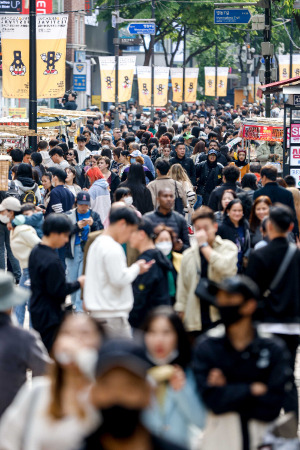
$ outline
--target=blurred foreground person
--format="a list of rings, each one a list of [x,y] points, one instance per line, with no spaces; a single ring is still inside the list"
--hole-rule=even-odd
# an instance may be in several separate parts
[[[201,292],[201,299],[205,300],[217,307],[224,325],[210,331],[197,342],[194,355],[194,371],[198,388],[205,404],[210,411],[204,432],[203,450],[252,450],[257,449],[264,435],[269,424],[278,417],[284,401],[285,391],[290,384],[290,371],[288,365],[288,352],[283,342],[270,337],[262,337],[253,326],[252,317],[256,310],[259,296],[259,290],[256,284],[248,277],[239,275],[227,279],[219,284],[203,280],[198,287]]]
[[[32,370],[32,376],[38,376],[44,374],[46,363],[50,362],[47,352],[39,338],[35,333],[27,331],[13,325],[10,316],[12,308],[25,303],[28,299],[30,294],[29,291],[15,286],[12,275],[1,270],[0,273],[0,383],[1,387],[0,394],[0,416],[11,403],[20,388],[26,380],[26,375],[27,369]],[[2,439],[0,437],[0,448],[2,448],[1,443]]]
[[[155,366],[148,372],[156,381],[158,385],[150,405],[143,414],[143,421],[148,428],[158,435],[168,439],[173,442],[190,447],[191,437],[190,429],[192,424],[200,429],[204,427],[205,409],[197,394],[196,382],[190,366],[191,352],[189,340],[181,320],[171,307],[162,306],[153,310],[148,316],[144,325],[145,341],[148,360]]]
[[[151,365],[146,361],[142,347],[130,340],[118,339],[105,342],[100,350],[96,372],[96,382],[90,393],[90,398],[95,408],[99,410],[102,416],[102,422],[97,431],[87,437],[83,447],[79,450],[179,450],[184,448],[175,444],[165,441],[146,430],[141,422],[141,415],[143,411],[150,404],[151,392],[151,387],[147,378],[147,371]]]
[[[7,450],[73,450],[77,448],[84,436],[99,426],[100,419],[99,415],[90,404],[87,399],[94,369],[97,359],[97,352],[101,342],[101,335],[95,322],[87,316],[82,314],[68,316],[61,325],[53,346],[53,363],[50,367],[49,376],[33,380],[31,390],[27,384],[21,389],[16,398],[3,417],[0,427],[0,450]]]

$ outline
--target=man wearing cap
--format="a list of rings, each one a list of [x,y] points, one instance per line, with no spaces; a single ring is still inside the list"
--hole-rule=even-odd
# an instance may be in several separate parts
[[[1,362],[0,367],[0,383],[1,387],[0,394],[0,416],[11,403],[21,387],[26,381],[28,369],[32,370],[32,376],[41,376],[45,374],[47,363],[51,362],[46,350],[37,334],[13,325],[10,317],[12,309],[25,303],[29,299],[30,291],[15,286],[12,275],[1,270],[0,273],[0,358]]]
[[[76,281],[81,274],[82,276],[83,266],[84,248],[88,238],[89,233],[95,231],[102,230],[103,226],[100,217],[98,213],[90,209],[90,193],[82,191],[77,194],[77,207],[66,214],[70,219],[73,225],[73,228],[70,235],[70,240],[66,250],[67,281],[71,282]],[[83,311],[80,291],[76,291],[71,296],[72,302],[75,307],[77,312],[81,312]]]
[[[150,405],[152,389],[148,379],[148,372],[150,365],[147,361],[142,345],[134,341],[123,339],[105,341],[99,352],[95,373],[96,381],[90,391],[90,401],[99,412],[102,418],[101,426],[92,434],[86,438],[83,447],[79,450],[122,450],[126,449],[135,450],[185,450],[181,447],[152,434],[142,424],[142,412]]]
[[[247,450],[258,448],[269,424],[279,416],[283,403],[285,392],[289,387],[288,353],[284,343],[271,337],[264,337],[257,332],[253,325],[252,317],[256,310],[259,293],[257,286],[249,277],[239,275],[227,279],[219,284],[212,283],[205,280],[199,284],[197,290],[202,299],[217,307],[224,325],[210,331],[204,336],[198,340],[195,349],[193,366],[199,393],[210,412],[208,416],[204,436],[203,448],[209,444],[209,448],[213,450],[231,449],[233,448]]]
[[[84,135],[81,135],[77,137],[77,150],[79,163],[77,164],[82,165],[84,161],[91,153],[91,151],[85,147],[87,139]]]
[[[139,328],[145,320],[147,315],[151,309],[161,305],[167,305],[171,306],[171,299],[169,293],[168,275],[172,268],[172,264],[160,250],[156,249],[154,242],[154,227],[152,223],[149,219],[144,218],[138,226],[138,229],[131,234],[130,241],[130,246],[139,252],[138,260],[155,261],[155,263],[146,274],[139,274],[132,284],[133,288],[134,304],[129,316],[129,322],[133,328]]]
[[[182,138],[183,136],[184,143],[186,147],[186,156],[189,157],[191,156],[193,151],[193,147],[191,145],[192,141],[194,138],[194,136],[189,132],[185,132],[187,133],[183,133]]]
[[[128,150],[131,155],[135,152],[137,151],[140,152],[136,155],[138,156],[142,156],[142,157],[144,160],[144,164],[149,170],[153,176],[154,179],[155,177],[155,169],[150,157],[148,155],[142,154],[139,150],[139,144],[135,143],[136,142],[131,142],[128,147]]]
[[[210,195],[213,190],[222,183],[222,177],[223,165],[217,162],[217,157],[218,151],[211,149],[208,152],[206,161],[203,161],[196,165],[197,190],[197,194],[202,196],[202,204],[207,206],[209,199]]]

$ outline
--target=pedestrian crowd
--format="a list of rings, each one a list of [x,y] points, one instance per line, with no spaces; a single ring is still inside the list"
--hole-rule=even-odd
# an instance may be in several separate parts
[[[255,105],[234,108],[227,104],[214,108],[202,103],[176,110],[171,104],[165,111],[157,111],[152,120],[132,104],[120,109],[117,128],[115,107],[90,118],[79,128],[75,141],[58,133],[54,140],[39,140],[36,151],[16,149],[10,150],[11,164],[7,190],[0,193],[0,450],[124,450],[172,449],[213,450],[300,449],[298,437],[299,408],[295,369],[300,332],[300,247],[299,242],[300,194],[292,176],[281,178],[282,146],[277,142],[257,143],[254,157],[245,150],[240,134],[243,121],[249,114],[263,114],[263,107]]]

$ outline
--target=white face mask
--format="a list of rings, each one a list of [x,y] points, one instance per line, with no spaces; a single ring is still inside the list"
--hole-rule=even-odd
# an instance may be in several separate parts
[[[126,197],[124,199],[125,204],[130,206],[131,205],[133,204],[133,198],[130,196]]]
[[[172,250],[173,244],[172,246],[172,242],[167,241],[163,241],[156,244],[156,248],[159,250],[166,256],[170,254]]]
[[[6,224],[10,222],[9,216],[8,218],[6,215],[1,214],[0,217],[0,221],[4,224]]]

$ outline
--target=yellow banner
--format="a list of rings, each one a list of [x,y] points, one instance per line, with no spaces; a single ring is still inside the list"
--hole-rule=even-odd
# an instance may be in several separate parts
[[[99,57],[100,68],[101,86],[101,98],[102,102],[115,102],[115,57]]]
[[[27,118],[27,109],[25,108],[9,108],[9,116],[15,118]]]
[[[215,96],[215,68],[213,67],[205,67],[205,95],[208,96]]]
[[[126,102],[130,100],[132,93],[132,86],[134,74],[134,70],[136,61],[136,56],[120,56],[119,59],[119,72],[118,85],[119,93],[118,91],[119,98],[119,102]]]
[[[283,81],[289,78],[290,78],[289,69],[290,71],[290,59],[289,55],[278,55],[279,69],[279,81]]]
[[[171,73],[171,78],[173,97],[173,101],[176,102],[181,103],[183,100],[183,69],[181,68],[172,68],[170,69]]]
[[[142,106],[151,106],[151,67],[147,66],[137,66],[138,89],[139,93],[139,105]]]
[[[198,79],[199,69],[197,68],[186,68],[185,71],[185,101],[188,103],[192,103],[196,101],[197,97],[197,89]]]
[[[66,39],[68,19],[68,15],[37,15],[37,28],[36,32],[37,40],[37,98],[53,98],[62,97],[65,92],[65,70],[66,48]],[[10,16],[0,16],[0,23],[2,38],[3,89],[3,96],[9,98],[29,98],[29,78],[30,74],[29,61],[29,16]]]
[[[227,94],[227,88],[228,72],[228,68],[226,67],[218,67],[217,72],[217,96],[220,97],[225,97]]]
[[[168,88],[169,72],[169,68],[167,67],[155,67],[154,74],[154,105],[158,107],[162,107],[166,105],[168,100]]]
[[[292,73],[292,77],[296,77],[300,75],[300,55],[293,55]]]

